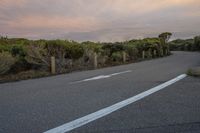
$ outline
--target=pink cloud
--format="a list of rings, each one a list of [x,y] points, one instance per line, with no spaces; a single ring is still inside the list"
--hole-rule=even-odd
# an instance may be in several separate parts
[[[1,0],[0,5],[0,6],[5,7],[18,6],[22,6],[28,1],[24,0]]]
[[[165,28],[162,30],[169,30],[172,26],[174,30],[181,31],[185,28],[191,26],[190,27],[191,31],[197,30],[198,24],[196,23],[200,22],[199,15],[200,17],[199,10],[200,0],[0,0],[0,34],[9,34],[7,35],[16,34],[20,35],[36,36],[49,33],[62,34],[69,32],[102,31],[106,31],[101,34],[105,36],[109,28],[113,33],[109,32],[107,36],[111,35],[115,35],[118,31],[112,29],[123,28],[128,28],[119,32],[128,32],[128,29],[135,28],[133,32],[137,33],[139,28],[145,28],[146,31],[150,29],[153,33],[156,27],[158,29]],[[180,24],[183,27],[179,28]],[[133,34],[132,32],[129,34]],[[122,35],[126,36],[125,34]]]
[[[20,28],[31,29],[35,29],[33,28],[40,29],[62,29],[68,31],[86,31],[91,30],[94,28],[99,26],[97,21],[94,18],[90,17],[80,17],[70,18],[58,16],[41,16],[37,15],[39,16],[28,16],[21,18],[17,20],[17,24],[16,22],[10,22],[8,23],[9,27],[15,29],[15,28],[20,29]]]
[[[129,0],[115,0],[113,3],[113,0],[107,0],[104,2],[109,3],[110,6],[111,4],[111,7],[108,7],[112,10],[119,13],[132,13],[137,14],[146,13],[154,11],[156,11],[171,7],[178,7],[189,6],[197,4],[200,4],[200,1],[198,0],[135,0],[137,1]]]

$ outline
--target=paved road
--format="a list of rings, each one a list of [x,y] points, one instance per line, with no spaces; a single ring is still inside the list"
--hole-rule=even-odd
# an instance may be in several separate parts
[[[0,84],[0,133],[40,133],[69,122],[119,102],[138,94],[169,80],[181,74],[185,73],[188,68],[195,66],[200,65],[200,53],[178,52],[174,52],[173,56],[138,63],[90,71],[80,72],[52,77],[30,80],[13,83]],[[134,132],[138,133],[155,132],[190,132],[195,133],[200,132],[200,79],[196,78],[188,77],[156,93],[123,108],[113,113],[74,130],[70,131],[75,133],[112,132]]]

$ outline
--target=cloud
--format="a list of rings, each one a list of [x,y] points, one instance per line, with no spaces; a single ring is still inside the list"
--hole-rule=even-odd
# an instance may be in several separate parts
[[[39,30],[40,29],[55,29],[71,31],[84,31],[91,30],[91,28],[99,27],[98,26],[98,22],[91,17],[86,17],[80,18],[82,17],[71,18],[63,17],[57,16],[59,17],[53,16],[54,17],[44,16],[27,16],[20,19],[18,19],[17,24],[15,21],[11,21],[7,23],[9,28],[15,28],[19,29],[21,28],[30,29],[35,28]]]
[[[46,38],[52,38],[52,36],[59,37],[65,37],[75,38],[78,40],[92,39],[93,36],[97,40],[118,40],[118,38],[124,39],[136,36],[145,36],[145,31],[149,34],[155,35],[155,32],[169,31],[176,32],[176,31],[183,32],[198,32],[198,24],[200,21],[200,0],[55,0],[1,0],[0,5],[0,34],[13,36],[39,38],[45,37]],[[81,36],[80,39],[76,36]]]
[[[24,6],[26,2],[26,0],[1,0],[0,2],[0,6],[5,8],[6,7],[19,6]]]

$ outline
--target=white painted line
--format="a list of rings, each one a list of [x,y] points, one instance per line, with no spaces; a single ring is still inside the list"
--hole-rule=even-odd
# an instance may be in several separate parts
[[[129,70],[121,72],[111,74],[108,76],[114,76],[123,74],[132,72],[132,70]]]
[[[131,70],[127,70],[127,71],[120,72],[107,75],[101,75],[94,77],[86,79],[79,81],[72,82],[69,84],[72,84],[84,82],[96,80],[109,78],[113,76],[119,75],[132,72]]]
[[[107,115],[124,107],[135,102],[144,98],[167,87],[173,84],[178,81],[182,80],[183,79],[188,75],[185,74],[183,74],[171,80],[164,83],[139,94],[121,102],[115,104],[106,108],[100,110],[91,114],[87,115],[83,117],[70,122],[55,128],[47,131],[43,133],[65,133],[72,130],[82,126],[86,124],[96,120]]]

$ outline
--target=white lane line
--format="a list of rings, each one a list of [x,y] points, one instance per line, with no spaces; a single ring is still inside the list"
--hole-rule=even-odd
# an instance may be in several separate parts
[[[119,75],[132,72],[131,70],[127,70],[127,71],[120,72],[107,75],[101,75],[94,77],[82,80],[73,82],[69,83],[72,84],[78,83],[91,81],[96,80],[109,78],[113,76]]]
[[[115,104],[106,108],[100,110],[91,114],[87,115],[83,117],[70,122],[55,128],[47,131],[43,133],[65,133],[72,130],[82,126],[93,121],[105,116],[126,106],[144,98],[167,87],[183,79],[188,75],[184,74],[183,74],[173,79],[155,87],[148,90],[130,98],[121,102]]]

